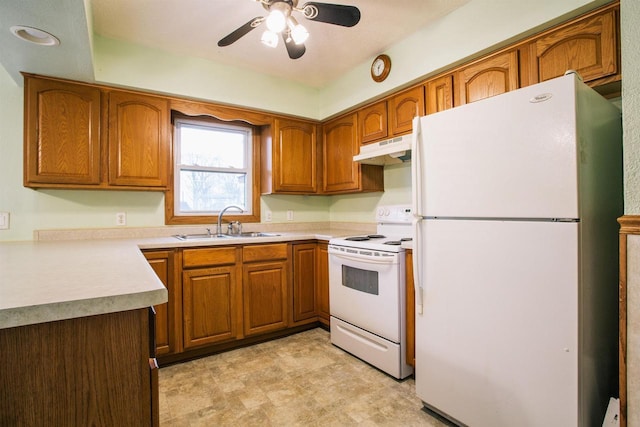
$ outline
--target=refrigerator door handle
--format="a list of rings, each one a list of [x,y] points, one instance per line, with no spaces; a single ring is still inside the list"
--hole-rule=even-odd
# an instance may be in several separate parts
[[[416,314],[423,315],[423,289],[421,273],[420,262],[422,252],[422,236],[420,232],[420,222],[423,220],[422,205],[423,190],[422,185],[422,157],[421,153],[422,149],[420,142],[421,138],[421,118],[417,115],[413,120],[412,126],[413,130],[412,135],[412,159],[411,166],[412,188],[412,213],[414,216],[414,233],[413,240],[414,244],[413,253],[413,260],[414,287],[416,306]]]
[[[415,116],[412,124],[413,128],[411,145],[412,153],[411,171],[412,187],[412,214],[417,218],[421,218],[423,214],[422,211],[422,202],[421,198],[422,192],[422,183],[421,179],[422,173],[422,165],[421,150],[420,143],[421,135],[420,116]]]

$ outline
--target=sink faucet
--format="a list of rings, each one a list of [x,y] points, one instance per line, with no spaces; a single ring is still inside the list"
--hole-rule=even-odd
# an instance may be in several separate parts
[[[240,211],[240,212],[244,212],[242,208],[238,206],[234,205],[228,205],[221,210],[218,216],[217,222],[217,226],[216,231],[218,236],[219,235],[223,234],[222,231],[222,219],[223,215],[228,209],[233,208],[234,208]]]

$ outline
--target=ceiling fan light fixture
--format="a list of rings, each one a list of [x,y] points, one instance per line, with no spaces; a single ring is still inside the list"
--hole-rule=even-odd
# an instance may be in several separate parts
[[[261,38],[261,42],[267,46],[273,48],[277,47],[278,43],[278,37],[277,33],[274,32],[269,30],[266,30],[263,34]]]
[[[290,31],[290,35],[294,42],[299,45],[305,42],[309,38],[309,34],[306,28],[302,25],[297,22],[294,17],[290,16],[288,20],[288,26]]]
[[[286,28],[287,24],[287,20],[290,15],[291,11],[291,7],[286,3],[281,1],[275,3],[271,6],[269,15],[266,19],[266,24],[270,31],[276,33],[280,33]]]

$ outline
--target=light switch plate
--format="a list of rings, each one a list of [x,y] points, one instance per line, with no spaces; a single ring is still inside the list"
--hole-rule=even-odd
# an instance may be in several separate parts
[[[0,212],[0,230],[8,230],[10,227],[10,213],[8,212]]]

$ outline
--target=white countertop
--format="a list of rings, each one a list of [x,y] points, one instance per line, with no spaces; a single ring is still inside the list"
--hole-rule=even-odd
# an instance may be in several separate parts
[[[5,328],[147,307],[167,301],[167,291],[155,274],[138,248],[132,241],[92,241],[39,242],[35,241],[4,243],[0,244],[0,328]]]
[[[182,241],[172,237],[160,237],[127,239],[56,240],[13,242],[0,242],[0,329],[66,319],[141,308],[167,302],[167,291],[142,254],[140,249],[151,249],[263,243],[312,239],[328,240],[332,237],[353,234],[353,231],[325,229],[308,232],[282,233],[275,237],[203,239]]]

